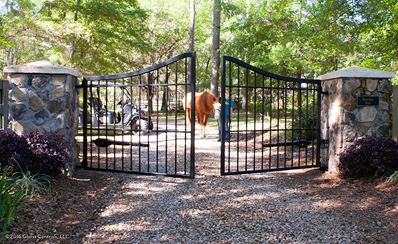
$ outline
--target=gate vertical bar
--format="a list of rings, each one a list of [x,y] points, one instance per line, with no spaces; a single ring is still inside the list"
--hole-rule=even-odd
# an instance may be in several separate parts
[[[177,103],[177,94],[178,74],[178,67],[176,62],[175,64],[175,72],[174,70],[175,75],[175,79],[174,83],[175,83],[174,91],[174,95],[173,95],[175,103],[175,110],[174,116],[175,114],[174,126],[175,124],[174,131],[174,140],[175,148],[174,157],[177,159],[178,138],[177,128],[178,130],[177,123],[177,112],[178,108]],[[177,174],[178,164],[177,165],[177,160],[175,160],[175,174]]]
[[[84,78],[82,83],[83,89],[83,157],[82,166],[85,168],[87,168],[87,159],[88,147],[87,142],[88,144],[87,137],[87,123],[88,103],[87,88],[88,90],[87,84],[87,80],[85,79]]]
[[[221,113],[221,175],[225,175],[225,117],[223,113]],[[221,82],[221,111],[225,111],[225,96],[226,88],[225,90],[226,78],[226,61],[224,56],[222,56],[222,64],[221,71],[222,75]]]
[[[156,128],[159,128],[159,94],[160,96],[159,90],[160,86],[159,75],[159,69],[157,69],[156,74],[157,72],[156,79],[156,98],[157,96],[156,103]],[[157,173],[159,170],[159,130],[156,130],[156,150],[155,154],[156,168]]]
[[[277,117],[276,115],[277,123],[277,142],[279,145],[280,139],[280,81],[278,78],[277,83],[277,89],[276,87],[277,95]],[[277,168],[280,168],[280,148],[278,145],[277,150]]]
[[[317,94],[316,96],[317,91],[318,91],[316,86],[314,85],[312,85],[312,105],[313,103],[314,105],[317,98]],[[312,141],[312,148],[313,146],[312,153],[312,165],[315,165],[316,163],[316,156],[315,143],[316,142]],[[312,135],[314,138],[314,134],[316,138],[316,130],[317,126],[313,126],[312,129]],[[314,115],[315,113],[315,108],[317,112],[318,114],[318,107],[317,105],[316,109],[315,106],[312,106],[312,114]],[[318,121],[318,116],[317,119]]]
[[[311,118],[307,115],[309,115],[309,109],[308,111],[309,105],[309,89],[311,86],[312,85],[307,83],[306,86],[307,84],[305,91],[305,96],[306,102],[305,100],[306,105],[305,118],[306,121],[305,126],[305,139],[308,140],[308,131],[309,127],[308,126],[308,122]],[[305,164],[307,167],[308,163],[308,147],[306,147],[305,150]]]
[[[285,123],[285,129],[284,142],[286,145],[287,141],[287,107],[288,101],[287,94],[287,90],[288,84],[286,80],[284,83],[284,106],[286,106],[282,109],[284,109]],[[287,165],[287,149],[288,148],[284,147],[284,166],[286,169]],[[292,120],[293,122],[293,119]]]
[[[189,67],[191,70],[191,74],[190,78],[191,78],[190,82],[191,94],[191,143],[191,147],[190,168],[190,177],[193,178],[195,177],[195,101],[196,81],[196,54],[192,52],[191,61],[191,67]]]
[[[269,132],[269,140],[271,143],[272,139],[272,125],[273,113],[272,109],[273,97],[273,88],[272,84],[273,80],[274,79],[270,78],[270,83],[269,87],[270,95],[270,100],[269,107],[270,115]],[[272,163],[271,154],[272,150],[270,146],[269,151],[269,159],[268,157],[269,163],[269,167],[267,168],[271,169],[272,167],[271,161]]]
[[[187,133],[184,133],[184,170],[184,174],[187,174],[187,161],[186,163],[187,155],[187,143],[186,145],[187,137]],[[191,59],[188,61],[186,58],[185,60],[184,69],[186,74],[188,73],[188,69],[190,69],[188,63],[190,64],[191,63]],[[184,78],[184,83],[187,84],[190,80],[191,75],[185,75]],[[184,131],[187,131],[187,118],[185,118],[184,125]],[[187,99],[183,99],[183,107],[185,108],[187,107],[186,100]],[[184,87],[185,94],[187,94],[188,88],[186,84]],[[187,116],[187,114],[185,110],[184,112],[184,116]]]
[[[318,86],[317,93],[317,124],[316,128],[317,130],[316,137],[317,141],[316,156],[316,166],[320,166],[320,147],[321,141],[320,137],[321,133],[321,101],[322,87],[320,82],[316,85]]]
[[[107,118],[108,106],[109,108],[108,103],[108,80],[105,80],[106,85],[105,92],[105,108],[106,106],[105,113],[105,132],[105,138],[108,138],[108,120]],[[105,149],[105,168],[108,169],[108,150],[109,150],[107,146]],[[114,161],[114,170],[116,167],[116,161]]]
[[[249,70],[250,69],[246,68],[246,72],[245,87],[244,93],[246,97],[245,116],[245,171],[249,170],[248,169],[248,144],[247,140],[248,136],[248,103],[249,97],[248,99],[249,89]]]

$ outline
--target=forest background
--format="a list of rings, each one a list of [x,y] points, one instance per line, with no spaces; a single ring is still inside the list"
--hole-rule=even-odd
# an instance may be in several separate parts
[[[354,65],[393,72],[398,72],[398,2],[393,0],[172,0],[4,0],[0,4],[0,70],[7,66],[45,60],[78,70],[85,75],[103,75],[129,72],[153,65],[190,50],[189,39],[195,37],[191,47],[197,54],[197,89],[209,89],[212,78],[213,57],[226,55],[235,57],[270,72],[285,76],[304,78],[311,78]],[[216,78],[217,83],[219,73],[213,73]],[[194,25],[194,36],[190,28]],[[195,12],[194,23],[191,13]]]

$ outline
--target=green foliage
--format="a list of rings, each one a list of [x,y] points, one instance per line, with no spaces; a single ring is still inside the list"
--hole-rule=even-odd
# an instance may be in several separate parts
[[[96,75],[128,72],[155,64],[188,50],[190,4],[188,0],[167,1],[163,0],[79,0],[75,1],[49,0],[8,0],[7,10],[0,15],[2,22],[0,30],[0,67],[45,59],[80,71],[85,75]],[[377,1],[321,0],[308,1],[288,0],[269,0],[265,1],[249,0],[222,1],[220,54],[233,56],[270,72],[286,76],[312,78],[342,68],[354,65],[390,71],[397,71],[398,43],[398,3],[394,0]],[[210,90],[212,42],[212,21],[214,0],[196,1],[195,48],[197,55],[197,90]]]
[[[50,191],[53,183],[54,183],[54,179],[50,176],[42,174],[37,174],[33,175],[30,171],[26,172],[20,172],[14,173],[13,177],[16,179],[14,184],[16,189],[21,190],[23,191],[24,195],[28,196],[29,197],[33,197],[49,191]]]
[[[315,130],[317,122],[317,107],[312,102],[308,102],[306,105],[306,101],[303,101],[302,106],[295,108],[294,113],[294,117],[292,124],[292,128],[298,130],[294,130],[293,134],[294,132],[293,138],[296,139],[315,139],[316,137],[316,130]]]
[[[19,203],[25,195],[23,189],[16,189],[14,186],[16,179],[10,175],[7,168],[3,172],[0,182],[0,222],[3,226],[2,227],[2,231],[0,235],[7,233],[6,229],[8,225],[9,225],[15,220],[20,219],[16,216],[20,213],[19,212],[25,205],[19,206]]]
[[[145,44],[145,28],[144,23],[147,16],[144,10],[139,7],[137,0],[101,1],[97,0],[65,1],[13,1],[9,10],[4,16],[8,28],[14,30],[8,34],[8,40],[17,46],[9,51],[8,57],[14,56],[12,63],[35,61],[43,55],[46,60],[66,66],[71,66],[88,74],[103,72],[125,72],[131,69],[131,60],[127,54],[133,50],[141,51]],[[29,58],[32,53],[35,57]],[[32,52],[32,48],[37,49]]]
[[[233,37],[230,44],[224,49],[228,54],[250,62],[253,65],[275,73],[297,77],[304,73],[302,62],[306,62],[302,55],[303,44],[297,43],[302,39],[299,27],[301,23],[300,14],[293,13],[300,11],[300,6],[295,4],[295,0],[287,1],[275,1],[253,2],[249,5],[244,6],[248,10],[243,13],[239,13],[231,18],[233,22],[228,26],[226,31]]]
[[[7,47],[11,46],[11,44],[5,40],[5,37],[7,29],[6,28],[4,24],[4,21],[1,15],[0,18],[0,47]]]
[[[389,183],[394,183],[398,182],[398,171],[395,171],[393,175],[392,173],[392,175],[388,177],[386,181]]]
[[[397,42],[392,40],[398,36],[398,17],[397,13],[398,5],[394,0],[380,1],[369,0],[365,1],[332,0],[302,1],[290,0],[284,1],[271,0],[267,1],[234,1],[234,9],[230,6],[226,8],[228,19],[224,31],[228,39],[228,45],[224,45],[224,52],[228,55],[234,56],[244,60],[250,60],[250,63],[273,73],[289,76],[310,78],[353,65],[357,65],[391,71],[397,70]],[[242,10],[240,12],[235,10],[237,8]]]

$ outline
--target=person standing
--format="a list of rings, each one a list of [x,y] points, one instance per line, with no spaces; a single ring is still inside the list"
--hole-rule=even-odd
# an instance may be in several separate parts
[[[229,130],[229,126],[231,120],[232,122],[233,110],[234,106],[234,102],[231,97],[231,93],[229,92],[228,91],[225,95],[225,113],[224,111],[225,119],[225,139],[228,140],[230,135]],[[219,132],[218,141],[222,140],[221,139],[221,137],[222,121],[221,116],[223,116],[223,111],[221,111],[221,114],[218,120]]]

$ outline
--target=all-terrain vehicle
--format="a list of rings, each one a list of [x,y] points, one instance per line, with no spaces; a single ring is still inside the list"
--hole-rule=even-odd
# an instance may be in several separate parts
[[[132,97],[125,85],[115,83],[93,82],[88,85],[92,87],[89,91],[88,105],[90,106],[89,113],[91,118],[88,122],[94,126],[105,125],[126,126],[130,127],[133,133],[140,131],[145,134],[149,132],[153,129],[153,124],[150,115],[148,115],[142,110],[139,102],[132,102]],[[116,91],[115,87],[121,88],[118,97],[119,102],[115,103],[114,101],[110,103],[103,104],[101,98],[101,89],[106,90],[104,89],[112,88]],[[108,109],[108,104],[114,107],[113,111]]]

